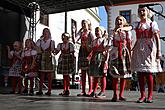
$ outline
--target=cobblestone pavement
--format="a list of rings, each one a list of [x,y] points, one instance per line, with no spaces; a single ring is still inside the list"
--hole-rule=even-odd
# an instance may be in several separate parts
[[[72,89],[71,92],[71,96],[67,97],[58,96],[59,93],[63,91],[61,90],[52,90],[52,95],[50,96],[44,96],[46,95],[40,96],[35,96],[37,95],[31,96],[27,96],[19,95],[13,94],[15,95],[8,94],[8,90],[7,90],[3,88],[3,89],[0,90],[0,110],[123,110],[165,110],[165,93],[158,93],[154,92],[154,103],[142,103],[140,104],[136,103],[136,99],[137,100],[139,96],[139,92],[137,91],[125,91],[125,96],[127,99],[127,101],[123,102],[111,102],[110,100],[112,97],[112,92],[111,90],[107,90],[106,93],[107,98],[102,99],[86,97],[77,97],[76,94],[80,93],[81,90],[76,89]]]

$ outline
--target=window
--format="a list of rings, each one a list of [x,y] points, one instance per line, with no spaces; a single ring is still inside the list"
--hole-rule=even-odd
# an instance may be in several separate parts
[[[47,14],[40,13],[40,23],[44,25],[49,26],[49,15]]]
[[[77,31],[77,22],[75,20],[71,19],[71,30],[72,42],[75,43],[75,39]]]
[[[131,10],[127,10],[125,11],[120,11],[120,15],[124,17],[125,17],[125,18],[130,25],[131,21]]]

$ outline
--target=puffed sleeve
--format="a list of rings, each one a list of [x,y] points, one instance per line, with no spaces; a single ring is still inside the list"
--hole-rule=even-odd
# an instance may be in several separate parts
[[[56,49],[59,51],[60,51],[62,44],[60,43],[58,44]]]
[[[160,31],[158,26],[157,22],[153,21],[155,22],[152,22],[152,32],[155,33]]]
[[[131,42],[132,38],[132,32],[130,31],[126,32],[128,33],[127,38],[127,40],[130,40]]]
[[[37,46],[40,47],[41,41],[41,39],[38,39],[36,43]]]
[[[95,39],[93,33],[90,32],[90,36],[92,41]]]
[[[55,48],[55,41],[53,39],[51,45],[51,50],[53,51]]]
[[[135,22],[134,22],[130,25],[132,25],[132,29],[135,30],[139,24],[139,22],[137,21]]]
[[[71,42],[70,44],[70,51],[73,52],[74,50],[74,46]]]

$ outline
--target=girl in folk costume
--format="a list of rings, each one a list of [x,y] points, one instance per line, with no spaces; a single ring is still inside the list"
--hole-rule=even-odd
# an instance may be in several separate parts
[[[118,16],[115,21],[115,28],[113,33],[111,37],[110,38],[112,46],[112,48],[110,52],[110,56],[109,65],[110,74],[112,77],[113,92],[114,91],[113,97],[111,101],[115,102],[119,99],[119,100],[123,101],[127,100],[123,97],[126,81],[125,77],[126,78],[127,78],[131,76],[130,73],[130,64],[131,46],[131,41],[132,41],[130,29],[131,31],[132,27],[128,25],[125,18],[122,16]],[[120,77],[120,91],[119,98],[118,97],[118,80]]]
[[[22,46],[21,42],[17,41],[15,41],[13,45],[14,50],[10,51],[10,47],[8,46],[7,45],[8,53],[8,57],[11,61],[11,63],[9,71],[9,76],[13,77],[12,78],[12,91],[9,93],[14,94],[15,94],[17,84],[16,84],[18,81],[18,94],[19,94],[21,93],[22,85],[21,69],[22,64],[21,61]]]
[[[160,32],[157,24],[155,21],[153,22],[149,19],[150,11],[145,7],[139,7],[138,12],[140,18],[140,22],[136,22],[133,26],[136,32],[136,41],[134,46],[132,50],[133,51],[132,56],[131,64],[131,68],[133,72],[136,71],[138,75],[139,84],[140,88],[141,97],[137,101],[137,103],[148,102],[146,103],[151,103],[153,102],[152,97],[153,99],[153,78],[152,73],[155,72],[161,72],[162,70],[161,66],[160,65],[160,59],[161,55],[160,46],[160,41],[159,36],[160,38]],[[145,86],[144,88],[145,82],[145,77],[147,78],[148,84],[148,97],[146,100],[145,90]]]
[[[86,90],[85,92],[86,82],[86,73],[88,74],[88,78],[89,76],[88,72],[89,64],[89,60],[88,62],[87,57],[91,50],[91,44],[94,39],[94,37],[90,29],[92,28],[89,28],[89,24],[87,23],[90,21],[84,20],[83,19],[81,23],[82,27],[79,31],[76,37],[76,41],[81,40],[81,44],[79,52],[78,61],[79,65],[78,65],[79,67],[77,68],[81,69],[81,74],[82,80],[81,78],[82,84],[82,92],[76,96],[86,96]],[[88,94],[91,94],[92,90],[92,77],[91,77],[87,79],[89,79],[89,89]]]
[[[69,42],[69,37],[70,37],[69,33],[63,33],[62,35],[62,39],[63,43],[59,43],[57,46],[57,48],[55,52],[55,54],[58,54],[61,50],[61,52],[58,62],[57,73],[59,74],[63,74],[64,91],[58,95],[66,96],[69,96],[70,92],[69,93],[70,83],[70,79],[69,75],[72,74],[76,73],[75,72],[75,63],[74,50],[74,46],[73,44]]]
[[[39,70],[40,74],[40,82],[39,91],[35,94],[38,95],[42,95],[43,93],[42,91],[43,85],[45,74],[49,75],[48,76],[48,90],[45,94],[45,95],[49,95],[49,96],[51,95],[52,79],[52,74],[54,70],[53,71],[52,57],[52,53],[55,49],[55,43],[52,39],[51,41],[51,34],[49,29],[48,28],[44,28],[43,31],[42,38],[37,41],[36,44],[41,50],[41,57],[40,62],[41,62]]]
[[[38,68],[36,61],[37,51],[33,48],[35,48],[35,43],[30,39],[26,39],[25,44],[25,49],[22,53],[22,71],[24,75],[25,79],[24,80],[24,84],[25,88],[24,89],[23,94],[28,94],[28,80],[30,80],[30,88],[29,95],[34,95],[34,89],[33,91],[34,82],[34,78],[37,74]]]
[[[108,67],[109,52],[108,51],[106,47],[107,47],[109,43],[108,41],[109,40],[105,38],[106,36],[106,32],[103,36],[103,31],[100,27],[96,27],[95,30],[95,34],[97,38],[92,42],[92,50],[88,57],[88,60],[90,60],[90,66],[89,70],[90,76],[93,76],[94,80],[94,82],[93,87],[94,85],[93,91],[90,95],[91,97],[95,97],[95,96],[99,98],[104,97],[105,97],[105,94],[104,94],[106,87],[106,75]],[[98,79],[101,78],[101,87],[102,85],[100,93],[96,96],[96,92],[98,87]]]

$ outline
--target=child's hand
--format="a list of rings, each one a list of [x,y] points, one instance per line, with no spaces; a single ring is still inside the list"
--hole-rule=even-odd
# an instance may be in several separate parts
[[[10,47],[8,46],[6,46],[7,50],[10,51]]]

